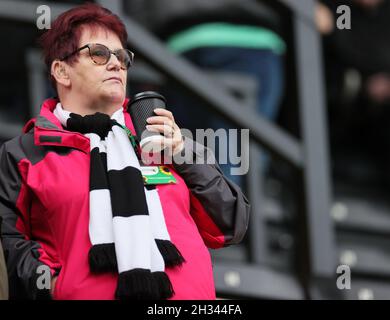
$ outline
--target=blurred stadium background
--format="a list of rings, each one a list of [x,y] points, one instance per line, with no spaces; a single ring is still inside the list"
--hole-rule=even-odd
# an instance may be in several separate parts
[[[169,97],[180,91],[182,96],[172,98],[178,111],[177,121],[181,127],[202,128],[208,123],[203,121],[209,113],[229,122],[230,128],[250,128],[249,173],[240,181],[252,204],[250,227],[242,244],[218,250],[210,250],[213,258],[217,295],[222,298],[289,299],[390,299],[390,205],[388,196],[390,178],[389,145],[390,139],[389,112],[390,80],[389,20],[389,1],[366,1],[356,0],[318,2],[309,0],[242,1],[253,5],[278,27],[275,32],[285,45],[283,56],[283,83],[277,115],[270,119],[255,111],[258,90],[266,86],[247,74],[198,64],[191,54],[176,54],[167,45],[167,34],[172,34],[172,28],[186,28],[197,23],[195,17],[176,15],[180,18],[157,25],[155,16],[162,12],[171,12],[168,1],[102,0],[97,2],[119,14],[125,22],[129,33],[128,45],[136,54],[135,66],[129,70],[129,95],[146,90],[157,90]],[[52,19],[66,9],[85,1],[13,1],[0,0],[0,144],[19,134],[24,123],[37,114],[44,98],[53,95],[36,41],[41,32],[36,25],[38,5],[46,4],[51,8]],[[337,9],[338,4],[348,4],[352,10],[352,30],[336,29]],[[338,265],[348,265],[352,271],[351,290],[341,290],[336,287]],[[245,15],[218,20],[210,14],[215,21],[246,25]],[[199,112],[202,116],[198,122],[188,117]],[[190,6],[198,1],[182,0],[183,6]],[[255,24],[269,23],[260,19]],[[263,167],[263,157],[268,159]]]

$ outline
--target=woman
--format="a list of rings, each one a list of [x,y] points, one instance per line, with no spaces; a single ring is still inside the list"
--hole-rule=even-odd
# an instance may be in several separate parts
[[[207,247],[218,248],[240,242],[248,227],[249,204],[239,188],[224,178],[218,166],[206,164],[173,163],[170,170],[177,183],[145,186],[134,149],[127,138],[125,126],[134,134],[132,122],[127,110],[126,87],[126,73],[133,60],[133,53],[124,49],[127,38],[125,27],[119,18],[106,9],[94,4],[86,4],[61,14],[41,39],[46,63],[51,73],[51,79],[58,94],[58,99],[48,99],[43,103],[39,116],[25,125],[23,135],[3,144],[0,154],[0,213],[4,221],[2,231],[9,273],[11,298],[100,299],[215,299],[211,259]],[[149,118],[149,130],[164,133],[167,145],[176,157],[189,152],[191,159],[204,156],[206,148],[194,149],[194,141],[183,139],[172,114],[165,109],[157,109],[155,117]],[[42,271],[46,268],[50,270],[52,286],[42,286]]]

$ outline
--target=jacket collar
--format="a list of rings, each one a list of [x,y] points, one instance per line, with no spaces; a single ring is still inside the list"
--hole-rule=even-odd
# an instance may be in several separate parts
[[[89,154],[90,148],[90,140],[80,133],[69,131],[64,129],[59,121],[53,113],[54,109],[59,101],[57,98],[51,98],[44,101],[41,108],[40,113],[37,117],[31,120],[24,126],[23,130],[24,134],[34,128],[34,144],[40,146],[56,146],[74,148]],[[123,104],[125,119],[125,124],[134,135],[134,128],[130,117],[127,110],[129,100],[127,97]]]

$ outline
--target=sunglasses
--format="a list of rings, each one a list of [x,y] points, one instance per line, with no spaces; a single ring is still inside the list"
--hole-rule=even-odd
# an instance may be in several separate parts
[[[134,53],[127,49],[120,49],[112,51],[104,45],[100,44],[87,44],[81,47],[73,52],[67,55],[60,59],[61,61],[65,60],[84,49],[88,48],[90,57],[95,64],[100,65],[104,65],[108,63],[110,59],[112,54],[116,56],[121,65],[121,68],[125,70],[130,68],[134,61]]]

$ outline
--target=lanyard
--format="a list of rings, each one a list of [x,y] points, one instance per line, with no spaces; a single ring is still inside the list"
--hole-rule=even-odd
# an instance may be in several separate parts
[[[126,133],[136,154],[138,159],[140,160],[141,158],[138,147],[137,142],[137,137],[132,134],[129,128],[126,127],[128,126],[122,125],[118,123],[118,124]]]
[[[176,179],[170,171],[168,167],[164,166],[141,166],[141,171],[145,185],[169,184],[175,184],[177,183]],[[125,126],[118,123],[118,124],[126,133],[140,162],[141,164],[141,158],[137,142],[137,137],[133,135],[129,129]]]

